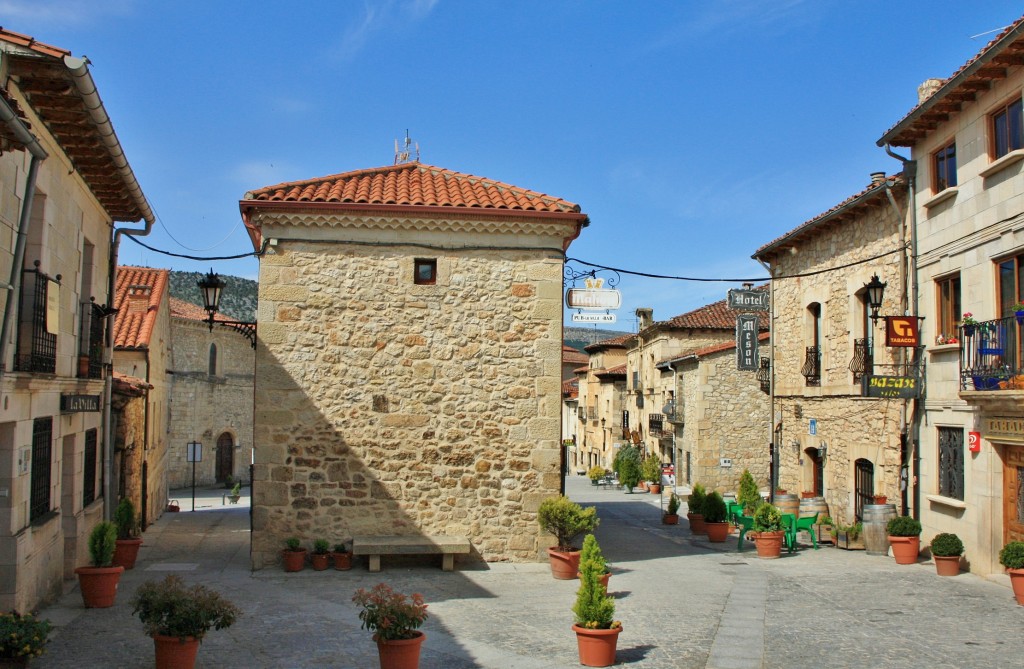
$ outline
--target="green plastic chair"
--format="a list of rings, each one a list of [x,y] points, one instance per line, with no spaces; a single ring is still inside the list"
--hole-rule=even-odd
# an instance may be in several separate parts
[[[739,515],[734,517],[734,519],[739,528],[738,535],[738,550],[743,552],[743,546],[744,538],[747,532],[753,530],[753,518],[749,516],[743,516],[741,511]]]
[[[805,531],[810,535],[814,550],[819,549],[816,539],[813,525],[817,522],[818,512],[815,512],[813,516],[808,516],[797,518],[796,521],[794,533],[794,542],[795,544],[797,534],[801,531]]]
[[[782,525],[785,532],[784,538],[784,542],[787,548],[787,552],[792,553],[796,550],[796,515],[788,513],[782,513]]]

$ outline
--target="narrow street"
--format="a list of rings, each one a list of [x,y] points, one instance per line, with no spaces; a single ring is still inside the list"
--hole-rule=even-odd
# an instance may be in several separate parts
[[[613,570],[610,589],[617,599],[616,617],[624,623],[618,651],[618,666],[663,668],[937,667],[1008,668],[1024,665],[1020,636],[1024,615],[1006,584],[968,574],[939,578],[930,562],[898,567],[892,559],[824,547],[817,551],[808,547],[775,561],[758,560],[751,544],[739,554],[734,536],[724,545],[691,536],[684,518],[678,526],[661,526],[657,496],[593,488],[587,479],[573,476],[567,480],[568,495],[578,502],[597,505],[601,522],[596,534]],[[198,667],[247,668],[377,667],[376,647],[361,628],[351,596],[356,589],[384,581],[404,592],[421,591],[430,607],[422,669],[495,668],[549,669],[579,666],[571,626],[576,581],[553,581],[546,564],[491,564],[443,572],[428,558],[412,568],[385,565],[382,574],[369,574],[361,563],[348,572],[306,570],[291,575],[274,568],[250,574],[248,566],[248,497],[238,506],[222,505],[220,489],[202,492],[193,513],[188,495],[182,495],[182,513],[167,513],[145,533],[139,564],[123,577],[116,605],[110,609],[84,610],[76,585],[59,603],[40,612],[57,625],[45,656],[33,661],[32,667],[152,667],[154,648],[127,603],[140,582],[172,572],[219,589],[246,612],[232,628],[208,634],[199,652]]]

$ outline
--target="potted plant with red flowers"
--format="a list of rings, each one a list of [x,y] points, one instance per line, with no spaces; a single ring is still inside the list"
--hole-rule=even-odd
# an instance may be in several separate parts
[[[377,644],[381,669],[414,669],[418,668],[421,646],[427,635],[419,630],[427,618],[427,607],[421,595],[416,593],[408,596],[395,591],[382,582],[368,591],[361,588],[354,594],[352,601],[363,609],[359,613],[362,628],[371,631]]]
[[[592,532],[599,523],[595,507],[584,508],[562,495],[545,499],[538,508],[538,522],[543,531],[554,535],[556,539],[556,546],[547,549],[553,577],[562,580],[570,580],[576,577],[579,565],[580,555],[579,549],[573,546],[572,541],[583,532]]]
[[[205,635],[212,629],[219,630],[231,626],[242,613],[239,608],[215,591],[201,585],[186,586],[181,577],[171,573],[161,581],[148,581],[139,586],[132,600],[133,614],[138,616],[144,627],[145,633],[153,638],[157,667],[172,667],[176,669],[189,669],[194,666],[199,647]]]
[[[576,623],[571,627],[577,636],[580,664],[592,667],[604,667],[614,665],[618,636],[622,629],[621,623],[614,620],[615,600],[607,594],[607,586],[602,583],[605,567],[604,561],[593,535],[588,535],[584,544],[589,556],[580,562],[580,585],[573,611],[576,617]]]

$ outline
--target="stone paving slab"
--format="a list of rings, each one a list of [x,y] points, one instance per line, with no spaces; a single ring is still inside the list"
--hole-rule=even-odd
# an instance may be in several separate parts
[[[721,545],[691,535],[684,520],[677,526],[660,525],[660,496],[592,488],[587,479],[571,476],[566,485],[572,499],[597,506],[601,523],[596,534],[613,570],[610,585],[624,629],[619,641],[618,666],[684,669],[863,667],[1008,669],[1024,666],[1024,608],[1016,605],[1007,584],[964,574],[947,579],[936,576],[931,562],[899,567],[890,558],[828,548],[803,550],[776,560],[758,560],[753,550],[737,553],[735,537]],[[351,597],[354,590],[384,581],[404,592],[420,591],[430,606],[421,669],[507,668],[550,669],[579,666],[571,622],[577,582],[553,580],[546,564],[461,565],[456,572],[443,572],[430,565],[390,569],[382,574],[370,574],[360,562],[351,571],[249,572],[248,508],[218,503],[222,490],[214,489],[212,499],[197,499],[197,512],[168,513],[146,531],[138,566],[123,577],[117,603],[112,609],[84,610],[74,581],[61,601],[39,612],[57,623],[47,655],[32,661],[35,668],[153,667],[153,647],[127,602],[140,583],[188,565],[195,569],[180,572],[187,581],[210,584],[244,609],[245,615],[230,629],[209,633],[199,652],[198,667],[243,668],[377,667],[376,648],[360,624]]]

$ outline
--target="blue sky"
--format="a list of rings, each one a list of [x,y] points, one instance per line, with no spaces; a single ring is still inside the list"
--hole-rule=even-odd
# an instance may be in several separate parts
[[[793,0],[646,1],[348,0],[290,3],[180,0],[176,2],[45,0],[0,0],[0,26],[89,57],[91,70],[126,154],[159,221],[147,245],[193,256],[224,256],[251,251],[236,205],[246,191],[268,185],[393,163],[395,141],[410,133],[425,163],[510,183],[577,202],[593,221],[568,254],[590,262],[656,274],[708,278],[763,278],[765,270],[749,258],[755,249],[864,188],[872,171],[898,172],[900,166],[874,143],[916,104],[916,87],[928,77],[947,77],[1022,13],[1021,3],[1008,0],[978,2]],[[651,306],[658,321],[720,299],[737,284],[651,280],[622,276],[618,330],[632,330],[634,309]],[[121,263],[257,277],[257,260],[189,261],[142,249],[123,242]]]

